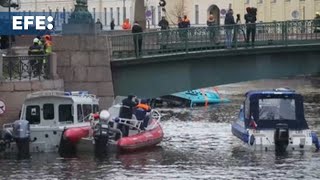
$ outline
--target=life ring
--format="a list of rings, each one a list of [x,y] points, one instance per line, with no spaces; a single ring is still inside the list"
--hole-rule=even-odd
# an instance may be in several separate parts
[[[252,145],[250,146],[254,145],[255,141],[255,136],[253,134],[249,136],[249,140],[248,141],[249,145]]]

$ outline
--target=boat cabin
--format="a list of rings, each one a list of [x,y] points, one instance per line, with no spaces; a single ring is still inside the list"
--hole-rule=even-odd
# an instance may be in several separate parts
[[[88,120],[90,113],[95,113],[99,111],[99,101],[95,95],[89,94],[85,91],[70,92],[54,91],[41,91],[30,94],[26,97],[25,101],[22,107],[21,115],[20,119],[24,119],[28,120],[31,125],[38,125],[47,126],[63,124],[73,124],[85,122]]]
[[[277,124],[287,124],[289,129],[293,129],[298,130],[308,129],[308,125],[306,121],[304,116],[303,97],[299,94],[292,90],[286,89],[276,89],[274,90],[268,90],[250,91],[245,94],[246,98],[243,104],[239,114],[239,118],[238,123],[246,128],[265,129],[274,129]]]

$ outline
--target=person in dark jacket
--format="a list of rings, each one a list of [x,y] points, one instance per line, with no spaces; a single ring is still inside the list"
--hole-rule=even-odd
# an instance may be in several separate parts
[[[133,111],[133,110],[137,105],[136,97],[132,95],[130,95],[122,101],[122,105],[120,109],[119,116],[119,118],[130,119],[132,119]],[[128,136],[129,132],[129,127],[121,124],[119,124],[118,127],[122,132],[123,136],[124,137]],[[120,137],[118,136],[115,138],[117,139]]]
[[[314,33],[320,33],[320,13],[318,12],[316,12],[316,15],[313,21],[314,31]]]
[[[133,37],[134,44],[136,57],[139,57],[141,55],[142,45],[142,40],[143,38],[141,32],[142,34],[143,30],[139,23],[137,22],[139,21],[135,21],[133,26],[132,29],[132,33],[134,34]]]
[[[163,16],[159,23],[158,22],[158,26],[162,27],[161,28],[161,49],[166,49],[167,43],[168,43],[169,33],[167,30],[169,29],[169,23],[164,16]]]
[[[233,15],[233,10],[231,9],[229,9],[227,15],[226,13],[225,22],[226,38],[226,46],[227,48],[231,48],[232,42],[232,32],[234,28],[235,21]]]
[[[31,68],[33,73],[33,77],[36,77],[41,75],[43,64],[43,59],[35,58],[30,58],[29,63],[29,64]],[[44,51],[43,46],[39,45],[40,41],[38,38],[34,38],[33,43],[34,44],[30,46],[28,51],[28,55],[33,56],[43,55],[45,54]]]
[[[247,34],[246,38],[246,42],[249,43],[250,41],[250,34],[251,36],[252,45],[253,45],[255,41],[256,27],[255,23],[257,19],[256,17],[257,9],[255,8],[247,7],[246,9],[247,13],[244,17],[247,29],[246,36]]]
[[[114,30],[115,26],[114,20],[113,18],[110,24],[111,31],[112,30]]]

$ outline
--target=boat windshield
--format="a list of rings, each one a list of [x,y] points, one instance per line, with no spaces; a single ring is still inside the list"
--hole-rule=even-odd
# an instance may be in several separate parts
[[[296,116],[295,99],[272,98],[266,98],[264,99],[259,99],[259,120],[296,120]]]

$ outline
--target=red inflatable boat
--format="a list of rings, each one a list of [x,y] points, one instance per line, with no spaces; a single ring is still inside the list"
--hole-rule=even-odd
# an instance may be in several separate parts
[[[63,136],[64,134],[65,139],[66,139],[73,144],[75,144],[79,142],[81,138],[88,137],[89,135],[89,131],[90,133],[91,126],[85,126],[83,127],[75,127],[69,128],[65,130]]]
[[[126,137],[121,138],[117,143],[118,148],[123,151],[133,151],[148,147],[153,146],[161,142],[163,138],[163,131],[160,125],[157,121],[153,120],[151,124],[148,127],[153,126],[153,128],[134,135]]]

